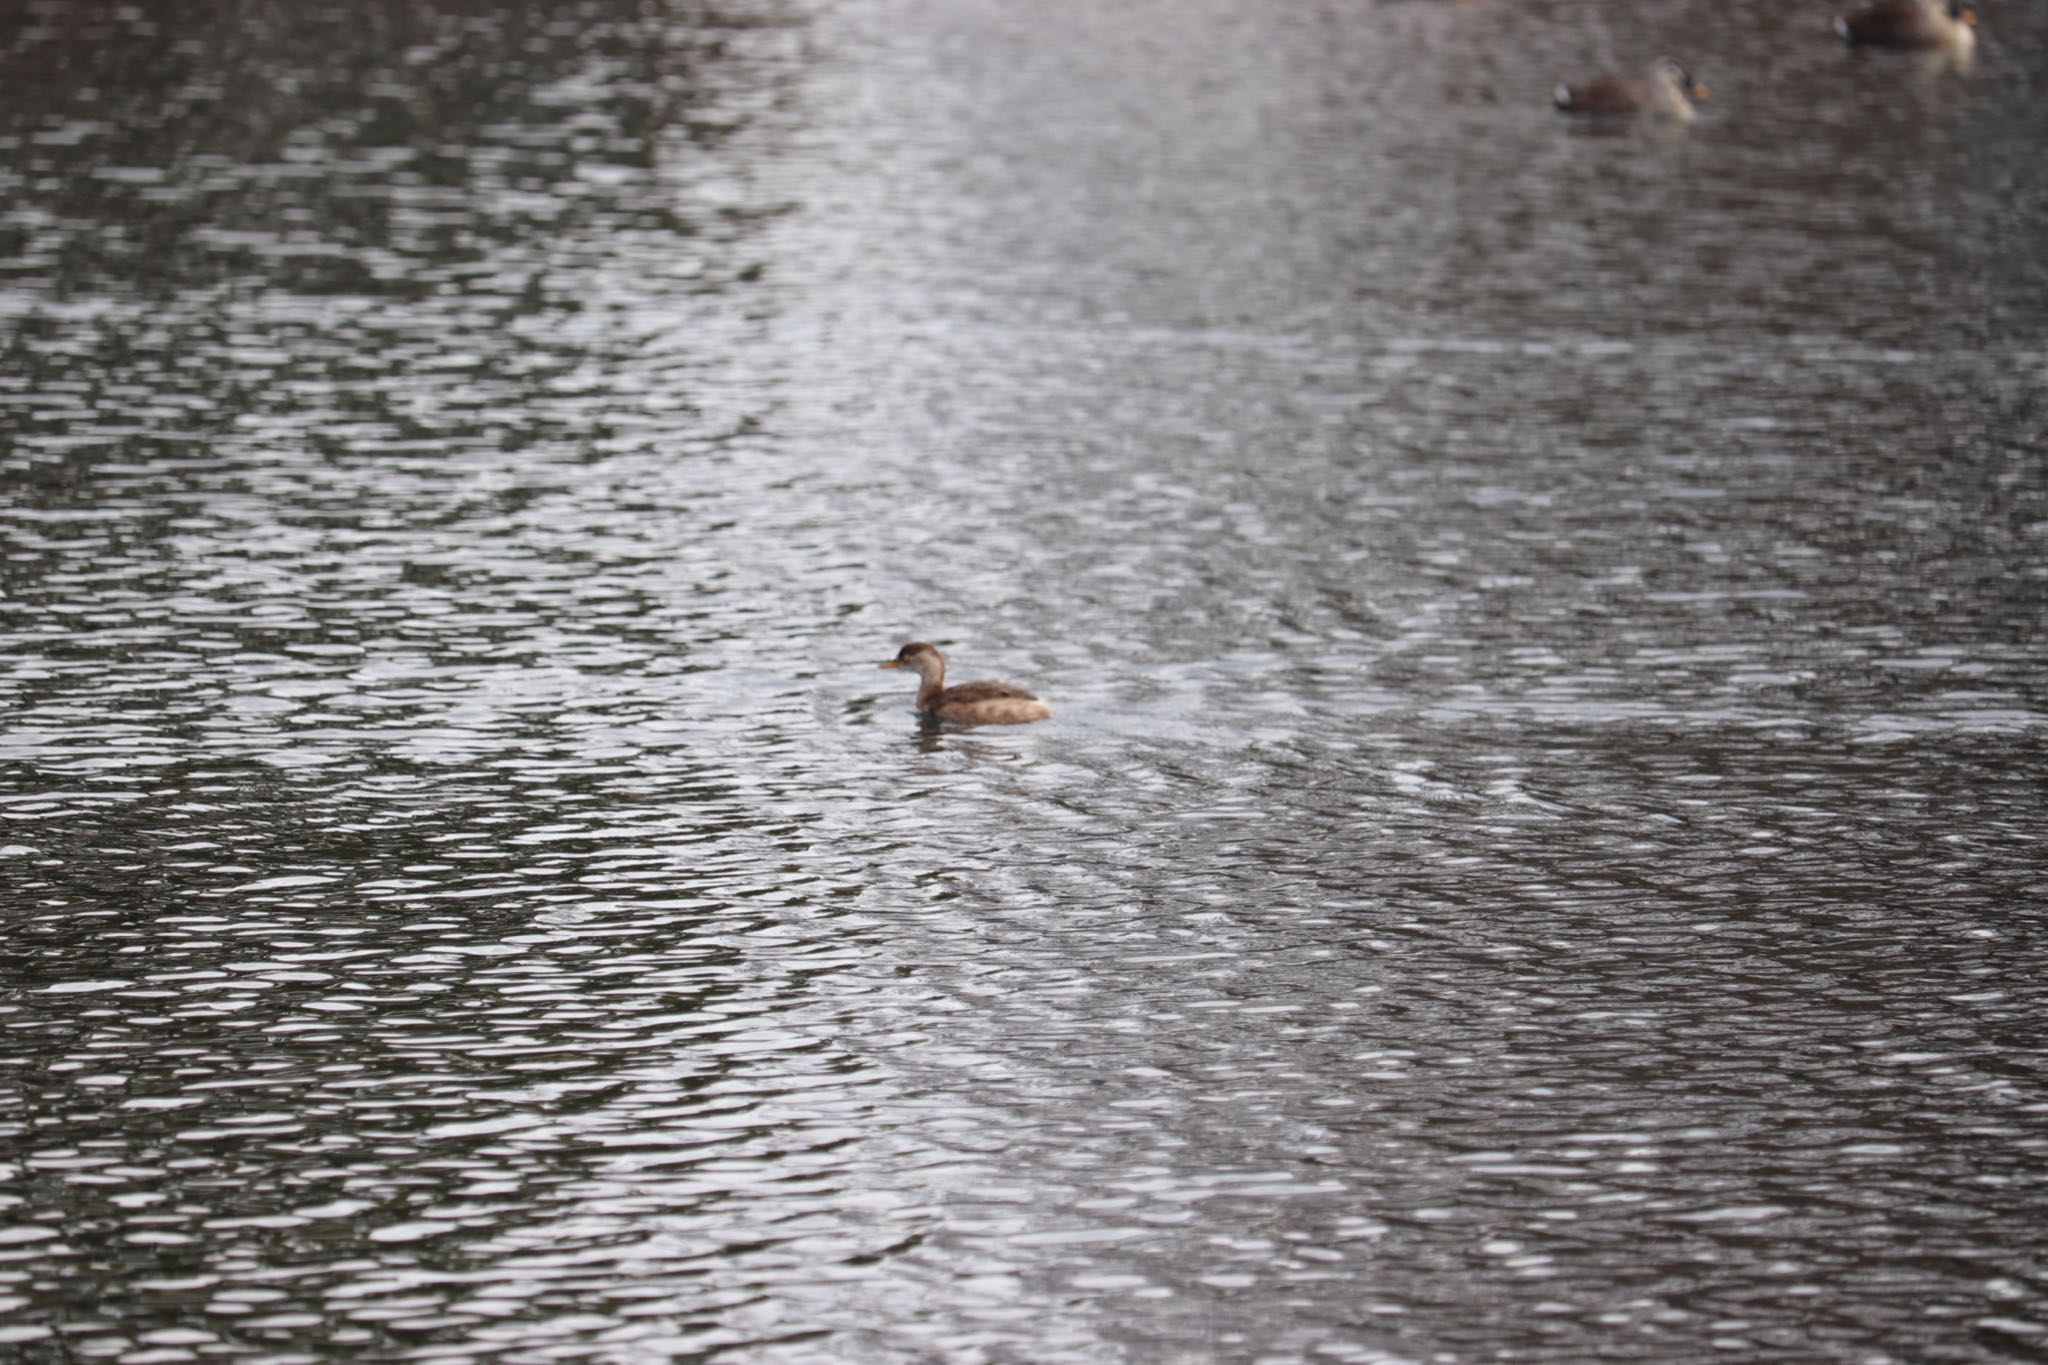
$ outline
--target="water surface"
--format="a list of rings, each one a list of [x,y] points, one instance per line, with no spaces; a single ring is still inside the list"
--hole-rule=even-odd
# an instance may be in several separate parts
[[[283,7],[182,0],[21,8],[0,21],[0,856],[0,1348],[23,1359],[990,1361],[2024,1360],[2048,1350],[2043,1064],[2048,358],[2039,10],[1998,6],[1973,69],[1843,53],[1815,14],[1758,5],[1046,3],[890,0]],[[1052,700],[1051,724],[993,732],[920,727],[904,679],[872,667],[914,637]],[[1716,92],[1691,128],[1583,131],[1546,109],[1553,81],[1683,55]]]

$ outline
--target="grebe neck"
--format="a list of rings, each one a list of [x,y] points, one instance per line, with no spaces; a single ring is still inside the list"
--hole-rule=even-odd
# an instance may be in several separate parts
[[[944,690],[945,667],[942,659],[921,659],[918,668],[921,680],[915,701],[916,707],[921,710],[931,710]]]

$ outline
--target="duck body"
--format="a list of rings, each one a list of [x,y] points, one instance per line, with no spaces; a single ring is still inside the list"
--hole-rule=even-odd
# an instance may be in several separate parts
[[[1603,76],[1580,84],[1559,84],[1553,93],[1557,108],[1571,114],[1622,116],[1648,115],[1686,122],[1696,117],[1695,101],[1706,98],[1707,88],[1695,82],[1684,66],[1671,58],[1661,58],[1644,77]]]
[[[1966,56],[1975,46],[1976,12],[1959,0],[1880,0],[1855,13],[1836,17],[1834,27],[1847,45],[1903,50],[1946,51]]]
[[[917,642],[904,645],[894,659],[880,663],[882,669],[909,669],[918,673],[921,680],[915,703],[918,711],[943,721],[968,724],[1017,724],[1050,718],[1051,708],[1027,689],[999,681],[976,681],[949,687],[944,685],[945,663],[939,650],[929,643]]]

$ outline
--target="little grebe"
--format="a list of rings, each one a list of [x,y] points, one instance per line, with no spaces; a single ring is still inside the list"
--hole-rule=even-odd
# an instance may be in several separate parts
[[[929,643],[917,642],[904,645],[895,658],[878,665],[885,669],[908,668],[918,673],[921,679],[915,703],[917,710],[945,721],[976,724],[1016,724],[1050,718],[1050,707],[1027,690],[1002,682],[977,681],[950,687],[944,686],[945,664],[939,650]]]
[[[1684,66],[1671,58],[1661,58],[1643,78],[1605,76],[1577,85],[1558,84],[1553,99],[1560,111],[1576,114],[1613,115],[1655,115],[1685,122],[1695,117],[1694,101],[1706,98],[1707,88],[1695,82]]]
[[[1835,30],[1848,45],[1902,49],[1941,50],[1966,58],[1975,46],[1976,11],[1957,0],[1878,0],[1860,12],[1835,18]]]

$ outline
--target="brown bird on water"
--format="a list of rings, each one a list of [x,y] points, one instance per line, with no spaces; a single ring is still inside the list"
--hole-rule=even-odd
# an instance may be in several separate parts
[[[1683,65],[1667,56],[1654,63],[1644,78],[1605,76],[1577,85],[1559,84],[1554,91],[1555,105],[1566,113],[1608,115],[1653,115],[1687,122],[1696,116],[1694,102],[1708,97],[1706,86],[1696,83]]]
[[[948,688],[944,685],[945,663],[939,649],[928,643],[916,642],[904,645],[894,659],[880,663],[882,669],[910,669],[918,673],[921,680],[915,703],[917,710],[941,720],[974,724],[1017,724],[1050,718],[1051,708],[1024,688],[996,681],[976,681]]]
[[[1834,29],[1848,45],[1910,50],[1941,50],[1965,56],[1974,48],[1977,17],[1973,8],[1959,0],[1878,0],[1865,9],[1835,18]]]

